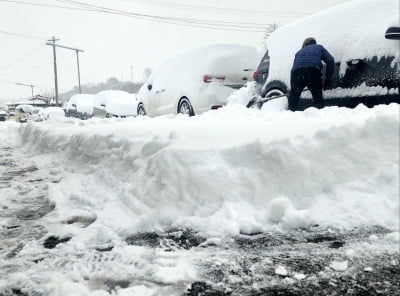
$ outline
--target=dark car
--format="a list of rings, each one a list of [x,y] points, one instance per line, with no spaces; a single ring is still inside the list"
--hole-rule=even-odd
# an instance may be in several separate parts
[[[8,116],[6,111],[2,110],[0,110],[0,121],[6,121]]]
[[[263,97],[265,97],[265,93],[262,93],[261,91],[267,79],[269,71],[270,63],[270,58],[267,50],[266,52],[262,58],[256,70],[253,74],[253,78],[256,83],[256,89],[259,94]]]
[[[267,41],[268,49],[262,59],[254,75],[257,85],[258,94],[262,97],[271,97],[286,94],[290,91],[290,73],[295,54],[300,48],[303,40],[308,37],[313,37],[331,53],[335,60],[335,65],[333,78],[330,84],[324,91],[325,105],[353,107],[361,103],[371,107],[378,104],[400,103],[399,87],[400,83],[400,50],[399,5],[398,0],[365,0],[363,1],[353,1],[294,22],[280,28],[271,34]],[[298,109],[304,109],[313,105],[310,92],[305,91],[298,105]]]

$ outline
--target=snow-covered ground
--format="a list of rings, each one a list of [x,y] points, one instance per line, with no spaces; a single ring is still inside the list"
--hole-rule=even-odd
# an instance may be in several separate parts
[[[251,237],[268,233],[278,233],[288,238],[293,232],[315,228],[349,233],[355,229],[384,228],[382,234],[373,234],[365,241],[346,245],[333,254],[326,266],[332,272],[346,272],[350,259],[359,254],[399,254],[399,104],[377,106],[371,110],[362,105],[354,109],[331,107],[320,110],[311,107],[303,112],[282,111],[282,102],[276,101],[264,105],[262,110],[248,109],[239,104],[231,104],[221,109],[193,117],[183,116],[141,117],[121,119],[90,119],[86,121],[69,118],[19,124],[9,121],[0,125],[0,144],[15,152],[3,152],[2,159],[13,156],[22,167],[35,167],[28,179],[41,180],[40,188],[24,179],[13,179],[7,187],[0,187],[0,200],[3,205],[0,226],[3,234],[15,224],[15,216],[4,214],[12,207],[21,207],[16,198],[40,190],[45,191],[44,204],[53,205],[44,216],[34,220],[44,234],[36,239],[27,239],[14,255],[10,256],[11,241],[0,243],[0,292],[17,287],[47,295],[182,295],[193,282],[205,279],[204,264],[212,270],[244,255],[232,247],[233,238],[243,235]],[[308,276],[299,272],[291,272],[279,265],[273,267],[273,274],[298,282]],[[251,271],[267,274],[265,268],[273,263],[265,259],[250,266]],[[131,242],[143,239],[148,242],[152,233],[156,246]],[[187,248],[174,244],[181,236],[190,244]],[[54,249],[46,248],[46,242],[60,240]],[[0,166],[2,174],[10,167],[4,159]],[[198,237],[203,238],[197,243],[191,242],[191,233]],[[229,277],[231,284],[244,279]]]

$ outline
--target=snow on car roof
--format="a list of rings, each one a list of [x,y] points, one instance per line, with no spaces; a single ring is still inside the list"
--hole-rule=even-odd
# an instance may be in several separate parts
[[[183,51],[173,56],[160,65],[156,71],[154,71],[153,79],[163,76],[163,78],[174,77],[177,75],[184,73],[184,75],[180,75],[181,78],[197,76],[195,77],[201,77],[205,74],[227,74],[250,67],[256,68],[259,58],[259,52],[255,47],[242,44],[218,43],[212,43]]]
[[[96,94],[94,101],[94,107],[101,109],[105,109],[105,107],[100,105],[107,105],[108,100],[112,100],[120,98],[124,99],[125,98],[129,99],[130,95],[128,92],[117,90],[105,90]]]
[[[399,43],[392,40],[385,39],[385,31],[397,18],[397,24],[399,24],[399,0],[355,0],[350,2],[328,9],[293,22],[287,25],[281,27],[271,34],[267,41],[268,52],[271,58],[270,73],[274,73],[274,79],[279,79],[284,81],[288,81],[291,67],[293,62],[295,53],[300,49],[305,38],[309,37],[313,37],[331,53],[336,62],[343,62],[350,59],[379,57],[386,56],[392,56],[399,57]]]
[[[68,110],[73,110],[77,109],[79,105],[93,105],[94,95],[92,94],[77,94],[75,95],[74,95],[68,100],[66,108]],[[72,106],[75,105],[77,106]]]

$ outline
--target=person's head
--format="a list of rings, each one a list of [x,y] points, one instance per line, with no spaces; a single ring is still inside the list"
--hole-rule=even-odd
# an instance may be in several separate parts
[[[317,43],[315,38],[311,37],[307,38],[306,38],[303,43],[302,48],[303,48],[309,45],[315,44]]]

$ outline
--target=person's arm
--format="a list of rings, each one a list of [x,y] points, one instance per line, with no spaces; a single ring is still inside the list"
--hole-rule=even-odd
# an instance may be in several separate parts
[[[334,68],[334,59],[330,53],[324,48],[323,47],[322,55],[322,59],[326,64],[326,79],[329,80],[331,79],[333,74]]]

